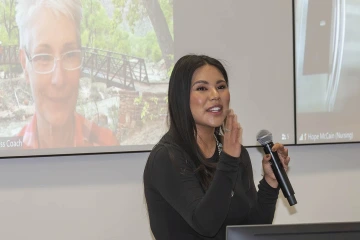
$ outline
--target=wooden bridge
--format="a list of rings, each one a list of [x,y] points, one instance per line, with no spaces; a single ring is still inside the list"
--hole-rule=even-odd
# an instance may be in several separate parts
[[[110,51],[105,51],[105,50],[83,47],[83,61],[82,70],[83,76],[89,76],[95,82],[103,82],[109,87],[113,86],[124,89],[135,90],[135,81],[140,82],[149,83],[148,75],[144,59],[130,56]],[[21,68],[19,58],[19,50],[18,46],[2,46],[2,53],[0,57],[0,65],[8,65],[12,71],[21,71]]]

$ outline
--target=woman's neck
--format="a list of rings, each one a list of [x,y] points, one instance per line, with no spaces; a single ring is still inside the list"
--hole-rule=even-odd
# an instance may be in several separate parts
[[[74,141],[74,120],[75,119],[71,118],[64,124],[60,126],[53,126],[44,119],[37,115],[37,128],[38,140],[39,148],[54,148],[69,147],[73,147]]]
[[[208,158],[212,157],[215,151],[216,145],[216,139],[215,141],[214,133],[215,129],[213,128],[197,126],[197,135],[196,137],[197,143],[205,157],[206,158]]]

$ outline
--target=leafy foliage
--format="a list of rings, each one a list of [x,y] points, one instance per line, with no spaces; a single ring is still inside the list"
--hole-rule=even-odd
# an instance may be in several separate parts
[[[140,106],[141,108],[141,114],[140,116],[143,123],[156,119],[160,119],[167,114],[167,108],[163,106],[158,107],[160,99],[157,97],[151,97],[150,99],[146,100],[141,96],[139,97],[134,99],[134,104]],[[163,100],[166,104],[168,103],[168,99],[166,96]],[[152,111],[150,110],[151,106],[153,109],[157,109],[156,111]]]
[[[3,45],[7,45],[18,44],[18,29],[16,25],[15,16],[15,8],[16,0],[2,0],[0,3],[0,41],[1,41]]]
[[[117,26],[114,32],[114,36],[120,35],[121,37],[116,40],[119,40],[117,46],[122,45],[124,38],[123,34],[120,29],[128,29],[127,34],[127,43],[132,43],[129,45],[125,43],[124,48],[120,49],[126,54],[149,59],[154,62],[160,61],[162,58],[162,53],[153,27],[151,24],[146,8],[143,3],[144,0],[113,0],[114,8],[113,26]],[[166,0],[158,0],[162,11],[165,17],[171,34],[173,39],[173,6],[172,1]]]

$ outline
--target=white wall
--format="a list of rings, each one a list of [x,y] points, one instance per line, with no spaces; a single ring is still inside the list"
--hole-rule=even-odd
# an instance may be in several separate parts
[[[142,189],[142,172],[148,153],[139,153],[135,154],[117,154],[40,158],[6,159],[0,160],[0,239],[14,240],[33,239],[41,240],[80,239],[94,240],[131,239],[151,239]],[[289,147],[291,159],[289,177],[294,188],[298,202],[295,208],[287,208],[287,202],[283,199],[279,199],[274,224],[332,221],[360,221],[360,164],[358,154],[359,144],[343,144],[338,145],[304,146]],[[248,149],[253,161],[255,181],[259,181],[261,170],[261,155],[256,148]]]

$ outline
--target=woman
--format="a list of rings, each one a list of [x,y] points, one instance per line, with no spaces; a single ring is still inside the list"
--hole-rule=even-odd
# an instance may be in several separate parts
[[[107,146],[118,145],[118,141],[110,130],[99,126],[80,115],[76,111],[82,63],[82,58],[80,32],[82,9],[80,0],[37,0],[31,1],[23,0],[17,2],[16,11],[16,18],[19,29],[20,45],[20,60],[26,81],[30,86],[35,105],[35,113],[28,124],[23,127],[17,135],[22,137],[23,149],[56,148],[99,146]]]
[[[170,129],[153,149],[148,159],[144,172],[144,187],[151,227],[153,233],[156,239],[225,239],[226,225],[255,224],[271,224],[279,191],[278,184],[269,163],[270,157],[266,155],[263,159],[264,176],[259,185],[259,192],[255,188],[251,163],[247,150],[241,145],[242,129],[233,111],[229,109],[230,96],[226,71],[221,63],[217,60],[206,56],[189,55],[181,58],[175,65],[170,80],[168,93]],[[275,144],[273,150],[278,152],[284,166],[286,169],[290,159],[287,155],[287,150],[282,144]]]

